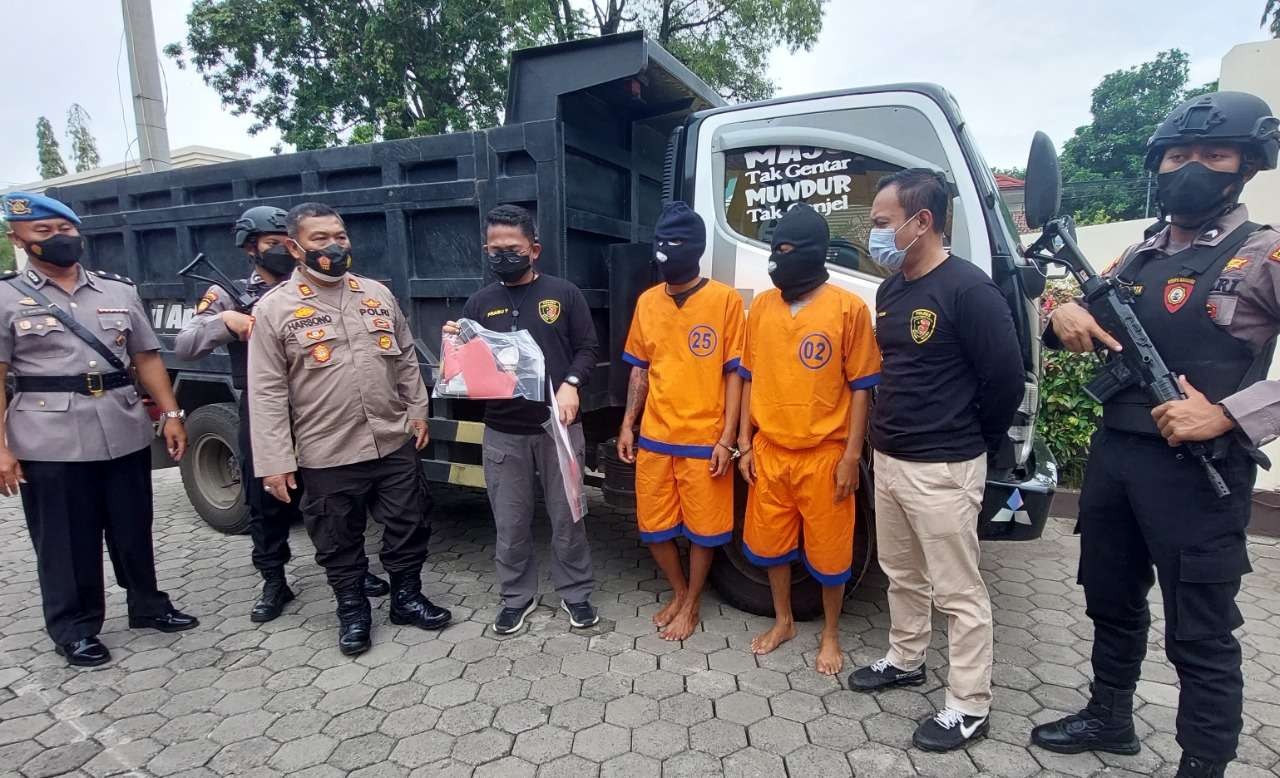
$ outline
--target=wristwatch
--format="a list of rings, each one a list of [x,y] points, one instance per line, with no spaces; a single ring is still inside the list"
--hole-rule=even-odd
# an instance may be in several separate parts
[[[581,379],[575,374],[570,373],[565,377],[565,382],[574,387],[578,389],[581,385]]]

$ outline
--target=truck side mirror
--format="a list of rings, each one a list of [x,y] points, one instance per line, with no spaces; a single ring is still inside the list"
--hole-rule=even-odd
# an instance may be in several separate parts
[[[1025,214],[1027,225],[1037,230],[1057,216],[1061,205],[1061,179],[1058,158],[1052,142],[1044,132],[1037,131],[1033,137],[1026,170],[1025,187]]]

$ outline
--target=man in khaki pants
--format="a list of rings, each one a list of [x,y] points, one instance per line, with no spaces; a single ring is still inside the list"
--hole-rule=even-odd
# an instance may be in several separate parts
[[[874,455],[877,543],[880,564],[889,580],[890,646],[888,656],[850,675],[850,688],[869,691],[926,682],[925,653],[930,641],[932,605],[948,617],[950,673],[944,709],[920,724],[912,740],[919,749],[949,752],[987,734],[991,699],[992,631],[990,599],[979,571],[979,547],[976,528],[985,482],[988,453],[998,451],[1023,395],[1024,377],[1020,350],[1007,302],[983,270],[946,250],[944,232],[949,196],[946,178],[932,170],[908,169],[881,179],[873,206],[869,251],[875,260],[895,273],[877,289],[877,336],[883,360],[881,382],[870,428]]]

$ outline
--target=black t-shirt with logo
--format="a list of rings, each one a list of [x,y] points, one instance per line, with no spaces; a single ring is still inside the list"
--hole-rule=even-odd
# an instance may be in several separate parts
[[[883,282],[877,290],[876,336],[883,362],[870,431],[871,443],[876,449],[896,458],[914,461],[939,462],[966,461],[988,451],[998,450],[1022,398],[1025,380],[1021,352],[1007,302],[993,282],[976,265],[952,255],[926,275],[910,282],[899,272]]]
[[[532,282],[523,286],[509,287],[495,282],[477,291],[464,304],[463,316],[490,330],[501,331],[528,330],[543,353],[552,390],[558,390],[570,372],[579,377],[582,387],[586,385],[596,361],[598,341],[589,307],[583,294],[575,285],[563,279],[539,273]],[[498,431],[511,434],[538,434],[545,431],[541,425],[549,419],[549,400],[539,403],[520,398],[512,400],[492,400],[486,402],[484,423]]]

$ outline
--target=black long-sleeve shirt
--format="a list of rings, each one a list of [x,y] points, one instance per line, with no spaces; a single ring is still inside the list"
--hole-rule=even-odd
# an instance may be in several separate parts
[[[582,292],[570,281],[539,273],[531,283],[510,288],[496,282],[479,290],[468,299],[464,306],[463,315],[490,330],[501,331],[528,330],[543,353],[552,391],[559,388],[569,374],[575,374],[585,387],[597,358],[598,340],[588,304]],[[484,422],[495,430],[511,434],[538,434],[544,432],[542,425],[549,417],[549,400],[539,403],[521,399],[486,402]]]
[[[1025,379],[1021,352],[1008,305],[995,285],[976,265],[953,255],[926,275],[910,282],[899,272],[882,283],[877,292],[876,337],[884,360],[870,431],[872,446],[895,458],[915,461],[950,462],[969,460],[985,452],[997,451],[1022,398]]]

